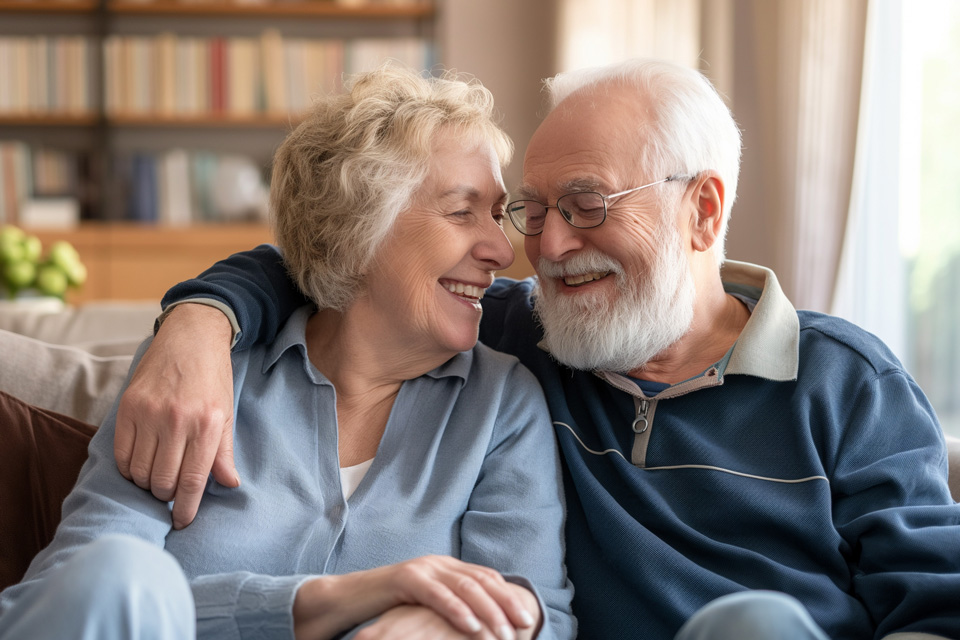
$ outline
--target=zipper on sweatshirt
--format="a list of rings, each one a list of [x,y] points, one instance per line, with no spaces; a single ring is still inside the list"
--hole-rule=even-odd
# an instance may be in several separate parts
[[[639,398],[635,397],[635,408],[636,416],[632,424],[632,430],[637,434],[641,434],[647,431],[649,427],[649,421],[647,416],[650,406],[650,401],[645,398]]]
[[[640,396],[634,396],[635,412],[635,417],[632,424],[632,429],[635,435],[631,453],[631,464],[641,468],[645,467],[645,457],[651,431],[652,420],[656,409],[656,400]]]
[[[634,397],[635,415],[630,427],[635,434],[630,459],[632,464],[640,468],[646,467],[646,454],[653,427],[656,410],[659,401],[684,395],[700,389],[723,385],[723,378],[718,367],[714,366],[695,378],[671,386],[652,397],[647,397],[636,383],[624,375],[603,371],[593,372],[612,386]]]

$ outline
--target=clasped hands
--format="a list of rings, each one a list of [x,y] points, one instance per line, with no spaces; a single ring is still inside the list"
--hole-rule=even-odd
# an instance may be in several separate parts
[[[375,618],[374,622],[351,635],[354,640],[436,638],[450,639],[467,638],[485,640],[517,640],[535,637],[541,618],[537,600],[531,592],[521,586],[507,582],[497,571],[447,556],[426,556],[408,561],[364,571],[335,576],[323,576],[307,582],[298,590],[293,610],[297,640],[326,638]]]

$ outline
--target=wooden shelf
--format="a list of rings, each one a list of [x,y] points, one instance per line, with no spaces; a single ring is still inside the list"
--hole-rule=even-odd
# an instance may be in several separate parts
[[[241,3],[222,0],[211,0],[187,3],[167,0],[155,0],[151,2],[130,2],[126,0],[115,0],[107,2],[107,11],[119,14],[162,14],[202,16],[295,17],[303,16],[333,18],[368,19],[393,18],[431,18],[435,12],[434,3],[423,1],[410,4],[377,4],[354,6],[338,4],[333,0],[304,0],[283,2]]]
[[[106,116],[106,121],[109,125],[118,126],[159,127],[227,127],[283,128],[295,126],[301,120],[300,116],[264,115],[240,116],[224,114],[214,115],[180,116],[142,115],[123,114]]]
[[[317,17],[363,19],[398,18],[432,18],[436,12],[433,3],[426,0],[408,4],[375,4],[356,6],[339,4],[334,0],[300,0],[279,2],[271,0],[260,2],[243,3],[230,0],[202,0],[191,2],[184,2],[176,0],[155,0],[147,2],[132,2],[128,0],[106,0],[107,12],[122,14],[201,16],[274,17]],[[47,13],[92,13],[98,11],[102,4],[101,0],[0,0],[0,12]]]
[[[214,224],[171,227],[125,223],[85,223],[74,229],[24,229],[40,238],[44,247],[61,238],[74,244],[88,270],[88,281],[82,288],[69,294],[69,301],[76,304],[96,300],[159,300],[168,288],[181,281],[195,276],[215,262],[236,252],[252,248],[262,243],[273,241],[269,226],[261,224]]]
[[[97,114],[12,114],[0,113],[0,126],[78,126],[82,127],[97,125],[101,120],[101,116]]]
[[[0,12],[48,13],[91,13],[97,11],[101,4],[100,0],[0,0]]]

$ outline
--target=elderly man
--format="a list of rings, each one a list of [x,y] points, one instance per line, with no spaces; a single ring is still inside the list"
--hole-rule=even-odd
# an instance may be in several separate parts
[[[506,212],[525,237],[525,249],[539,277],[519,282],[500,279],[484,297],[481,341],[519,357],[543,384],[562,451],[568,500],[567,563],[575,588],[581,638],[754,638],[869,638],[914,631],[960,639],[960,508],[948,495],[944,442],[934,413],[912,378],[879,340],[840,319],[792,308],[769,269],[724,260],[723,238],[736,192],[741,138],[730,113],[709,83],[697,72],[654,61],[633,61],[559,76],[547,83],[552,108],[526,149],[523,184]],[[120,405],[126,426],[115,443],[121,471],[163,499],[177,498],[173,516],[180,526],[190,522],[215,453],[214,476],[225,485],[238,482],[230,466],[228,356],[229,328],[220,311],[189,303],[171,311]],[[232,258],[171,291],[164,302],[201,301],[233,312],[238,349],[272,335],[291,309],[302,303],[274,250],[267,246]]]

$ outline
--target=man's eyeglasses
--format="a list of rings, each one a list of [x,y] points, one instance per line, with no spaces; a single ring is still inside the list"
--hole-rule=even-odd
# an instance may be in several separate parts
[[[507,214],[520,233],[529,236],[539,235],[543,230],[548,208],[557,208],[565,220],[573,227],[583,229],[596,227],[604,223],[607,213],[607,200],[629,194],[655,185],[686,178],[680,175],[673,175],[666,178],[641,186],[605,196],[599,193],[590,191],[570,193],[559,197],[555,205],[550,205],[534,200],[527,199],[512,201],[507,206]]]

